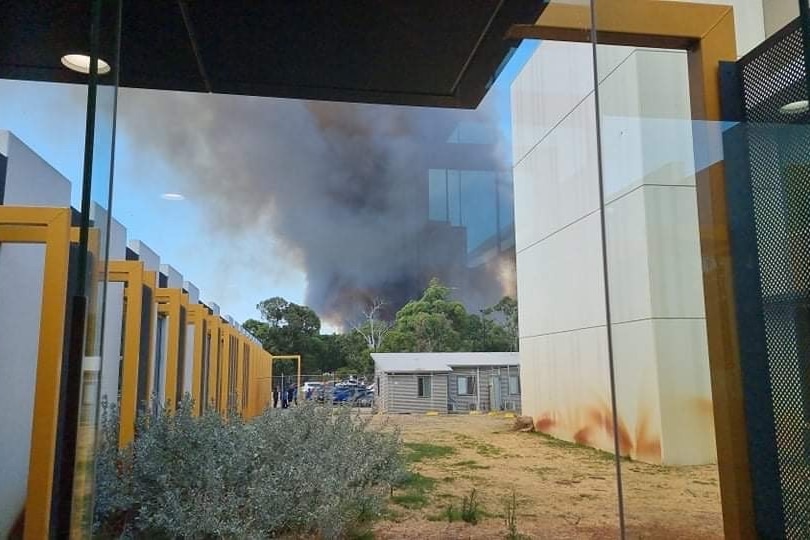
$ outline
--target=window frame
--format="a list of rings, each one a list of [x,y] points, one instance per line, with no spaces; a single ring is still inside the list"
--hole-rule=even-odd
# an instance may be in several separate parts
[[[510,396],[520,395],[520,375],[509,375],[508,380],[508,392]],[[512,380],[516,380],[516,386],[515,384],[517,390],[514,393],[512,390]]]
[[[426,398],[428,399],[432,397],[432,376],[428,375],[417,375],[417,398]],[[422,381],[425,380],[429,382],[426,386]],[[425,393],[425,388],[427,390]]]
[[[456,391],[459,396],[476,396],[476,375],[457,375],[456,380]],[[460,383],[463,379],[466,383],[466,392],[461,391]]]

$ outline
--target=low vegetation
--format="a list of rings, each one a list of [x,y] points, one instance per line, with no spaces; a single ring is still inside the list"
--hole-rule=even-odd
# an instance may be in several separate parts
[[[456,449],[450,446],[437,445],[428,443],[405,443],[405,447],[408,451],[405,456],[408,463],[416,463],[425,460],[430,460],[442,458],[456,454]]]
[[[247,423],[234,414],[226,420],[213,410],[194,418],[188,401],[172,414],[162,412],[155,417],[145,414],[139,420],[135,443],[121,450],[117,444],[118,427],[115,411],[105,408],[102,421],[103,430],[96,465],[95,533],[98,537],[197,538],[223,537],[264,538],[288,534],[312,534],[326,538],[347,537],[380,514],[393,485],[405,485],[415,493],[423,493],[431,482],[406,473],[399,433],[373,428],[347,410],[307,406],[282,411],[270,410]]]

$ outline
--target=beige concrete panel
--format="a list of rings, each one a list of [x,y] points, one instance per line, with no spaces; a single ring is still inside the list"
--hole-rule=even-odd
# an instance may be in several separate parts
[[[716,462],[715,436],[705,320],[699,319],[657,319],[652,322],[655,331],[656,355],[658,366],[661,415],[663,438],[662,442],[663,462],[668,465],[686,465],[712,463]]]
[[[517,255],[518,302],[520,313],[520,336],[531,336],[605,325],[604,295],[599,218],[598,213],[594,213],[522,252]]]
[[[517,251],[522,250],[597,210],[599,205],[598,190],[598,173],[594,102],[592,97],[581,104],[514,168],[516,241]]]
[[[535,145],[579,103],[593,91],[592,50],[590,44],[578,44],[543,41],[536,52],[529,60],[511,86],[513,138],[513,153],[514,163],[521,161]]]
[[[651,300],[651,313],[653,317],[675,317],[704,318],[705,314],[702,274],[702,260],[700,251],[696,194],[694,188],[688,187],[645,186],[643,190],[646,215],[646,234],[647,238]]]
[[[661,463],[662,431],[655,340],[653,324],[650,320],[613,324],[614,369],[615,373],[618,419],[618,433],[620,453],[633,459],[654,463]]]
[[[608,204],[606,211],[606,233],[611,315],[613,324],[649,318],[652,314],[650,263],[649,259],[644,188],[639,188]]]
[[[521,339],[521,353],[522,409],[524,414],[532,415],[538,430],[562,439],[592,446],[611,452],[613,447],[608,358],[605,326],[595,328]]]

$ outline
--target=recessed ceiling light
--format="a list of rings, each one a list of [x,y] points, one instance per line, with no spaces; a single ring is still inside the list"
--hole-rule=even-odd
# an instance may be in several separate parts
[[[172,201],[180,201],[185,200],[185,198],[182,194],[176,193],[163,193],[160,197],[165,200]]]
[[[780,107],[780,112],[786,114],[797,114],[806,112],[810,109],[810,105],[807,100],[802,100],[789,103]]]
[[[66,54],[61,59],[62,64],[69,69],[84,74],[89,74],[90,70],[90,56],[83,54]],[[98,59],[98,73],[102,75],[108,73],[111,69],[109,64],[102,59]]]

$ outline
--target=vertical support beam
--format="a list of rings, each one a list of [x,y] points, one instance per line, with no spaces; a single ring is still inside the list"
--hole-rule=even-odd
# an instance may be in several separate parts
[[[157,395],[158,391],[154,378],[154,374],[156,347],[156,334],[157,314],[156,293],[158,285],[158,277],[156,271],[148,270],[144,272],[144,287],[149,290],[151,300],[150,305],[143,307],[149,326],[148,336],[149,340],[145,345],[149,349],[146,353],[148,358],[147,365],[146,381],[147,393],[146,399],[151,400],[152,394]]]
[[[178,368],[181,364],[179,356],[181,349],[180,344],[185,334],[185,329],[181,327],[181,309],[184,303],[181,289],[167,288],[157,289],[158,312],[168,318],[168,328],[164,385],[165,406],[169,412],[174,411],[178,400],[177,392]],[[159,389],[155,390],[159,394]]]
[[[204,359],[204,349],[206,325],[205,308],[200,304],[188,306],[188,318],[187,323],[194,326],[194,336],[193,343],[187,343],[187,347],[192,347],[192,378],[191,385],[194,402],[194,415],[200,415],[204,407],[203,396],[201,393],[203,377]]]
[[[221,366],[220,371],[221,378],[219,382],[220,386],[219,403],[219,410],[223,415],[227,415],[229,411],[229,383],[231,375],[229,371],[230,365],[230,354],[231,336],[230,327],[226,322],[222,322],[220,327],[221,329],[220,336],[222,344],[222,357],[220,361]]]
[[[69,208],[23,208],[0,206],[0,243],[44,244],[45,248],[38,342],[35,377],[32,423],[24,523],[24,539],[31,540],[50,537],[52,497],[56,468],[56,449],[64,342],[70,241],[70,221],[71,213]]]
[[[218,315],[214,314],[208,314],[208,321],[210,340],[208,375],[208,393],[206,407],[210,407],[219,410],[219,366],[221,359],[221,348],[220,331],[221,321]]]
[[[49,534],[57,428],[60,381],[62,365],[69,251],[70,219],[70,209],[43,209],[34,215],[45,227],[45,255],[38,355],[37,359],[35,392],[25,516],[25,539],[47,538]]]
[[[244,362],[244,351],[243,340],[244,338],[238,331],[234,332],[236,352],[235,357],[235,372],[232,377],[235,377],[235,385],[234,408],[239,414],[243,414],[243,408],[242,404],[243,394]]]
[[[134,440],[134,431],[138,405],[138,378],[147,374],[139,374],[139,366],[141,351],[141,323],[143,311],[143,293],[144,271],[143,263],[139,261],[109,261],[108,281],[124,283],[125,317],[123,322],[124,334],[122,357],[121,382],[121,390],[119,406],[119,444],[122,448]]]
[[[742,377],[737,330],[732,260],[728,225],[729,221],[724,162],[719,162],[696,172],[696,183],[700,241],[703,266],[704,303],[705,307],[718,463],[725,534],[730,538],[752,538],[756,537]],[[733,13],[730,8],[687,52],[695,150],[696,156],[703,152],[702,146],[712,140],[708,130],[714,128],[713,123],[722,121],[719,71],[720,61],[736,61],[736,49]]]

